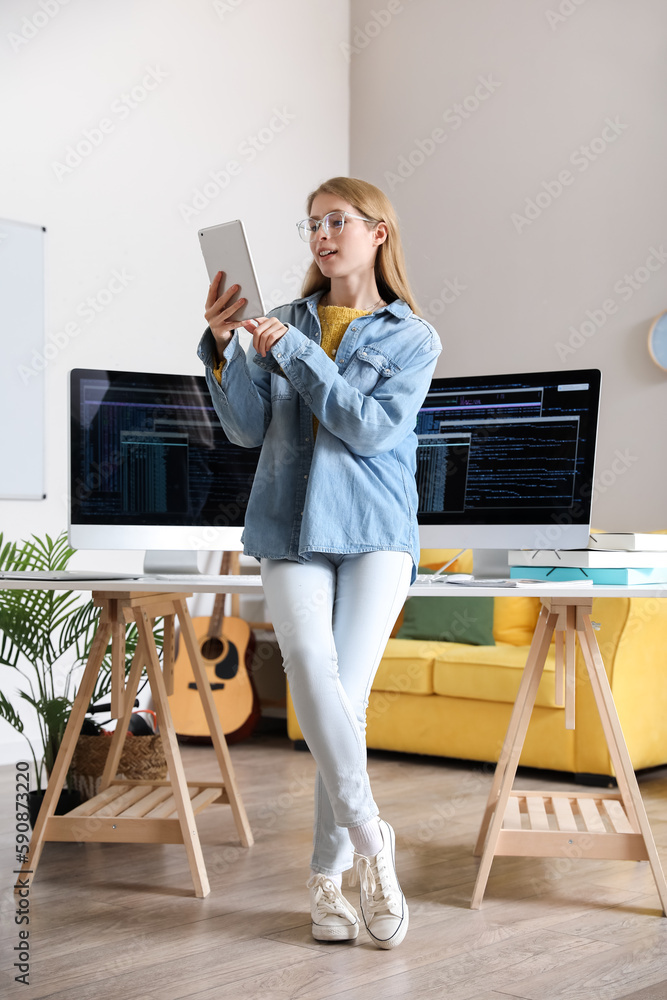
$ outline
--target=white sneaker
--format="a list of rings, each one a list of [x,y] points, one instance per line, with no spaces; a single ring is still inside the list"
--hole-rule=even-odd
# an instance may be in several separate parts
[[[369,934],[376,945],[384,949],[394,948],[402,942],[408,929],[409,915],[407,903],[400,887],[395,869],[395,835],[392,827],[383,820],[378,820],[383,840],[383,846],[380,852],[373,857],[355,854],[356,866],[352,873],[350,884],[355,884],[358,878],[360,885],[360,903],[362,915]]]
[[[329,877],[323,874],[313,874],[307,883],[310,893],[310,903],[313,937],[318,940],[328,940],[335,941],[356,939],[359,931],[359,920],[356,912],[343,895],[341,891]]]

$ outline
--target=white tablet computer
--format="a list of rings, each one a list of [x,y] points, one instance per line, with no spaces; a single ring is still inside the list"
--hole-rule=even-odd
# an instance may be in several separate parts
[[[233,284],[239,284],[242,289],[232,297],[232,302],[243,296],[248,300],[246,306],[233,315],[233,319],[248,319],[266,315],[259,285],[243,224],[239,219],[230,222],[206,228],[199,231],[199,241],[211,283],[219,270],[224,272],[220,288],[220,293]]]

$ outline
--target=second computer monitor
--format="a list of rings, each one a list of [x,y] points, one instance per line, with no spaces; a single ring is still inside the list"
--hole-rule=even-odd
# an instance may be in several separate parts
[[[422,547],[490,549],[530,548],[543,549],[578,548],[587,546],[590,528],[601,375],[595,370],[584,370],[434,379],[418,416],[417,482],[419,495],[420,540]]]
[[[229,441],[217,417],[204,376],[82,369],[74,369],[70,376],[70,543],[77,549],[147,549],[145,571],[195,570],[198,550],[240,550],[245,513],[261,448],[243,448]]]

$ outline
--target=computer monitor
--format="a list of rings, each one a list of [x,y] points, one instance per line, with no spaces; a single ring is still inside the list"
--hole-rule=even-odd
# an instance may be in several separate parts
[[[241,551],[241,535],[248,498],[261,448],[242,448],[229,442],[216,414],[203,376],[77,369],[70,372],[70,501],[69,540],[73,548],[146,550],[144,572],[197,572],[198,550]]]
[[[420,544],[424,548],[473,549],[474,576],[508,576],[507,549],[565,549],[586,547],[589,541],[601,375],[598,370],[565,371],[434,379],[418,416],[417,480],[419,499]]]

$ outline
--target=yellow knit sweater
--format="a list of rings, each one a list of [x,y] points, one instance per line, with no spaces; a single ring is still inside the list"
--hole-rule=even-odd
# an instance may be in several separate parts
[[[368,315],[369,310],[358,310],[346,307],[332,305],[324,306],[320,304],[317,309],[321,327],[321,348],[334,360],[345,332],[350,323],[355,319],[364,315]],[[313,427],[314,437],[316,436],[319,422],[313,415]]]
[[[369,310],[360,310],[333,305],[325,306],[320,304],[317,309],[321,327],[321,347],[330,358],[334,359],[345,332],[350,323],[358,317],[369,314]],[[221,381],[221,375],[225,359],[213,370],[219,384]],[[313,416],[314,437],[317,432],[318,420]]]

